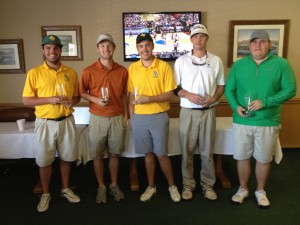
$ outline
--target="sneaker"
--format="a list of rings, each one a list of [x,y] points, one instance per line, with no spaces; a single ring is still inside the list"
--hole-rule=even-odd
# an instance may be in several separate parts
[[[232,201],[235,203],[242,204],[245,198],[247,198],[249,196],[249,192],[248,189],[240,187],[239,188],[235,195],[232,196]]]
[[[75,194],[74,193],[70,188],[66,188],[68,189],[61,190],[61,197],[66,199],[71,203],[79,203],[81,201],[79,196]]]
[[[103,187],[99,187],[97,191],[96,202],[98,204],[102,203],[106,203],[107,199],[106,194],[106,188],[105,186]]]
[[[215,191],[211,188],[209,188],[203,191],[204,193],[204,198],[205,198],[211,201],[215,201],[217,199],[217,195]]]
[[[40,213],[47,211],[49,207],[49,205],[51,198],[50,194],[49,193],[47,194],[42,194],[42,197],[41,195],[40,201],[37,207],[37,211]]]
[[[156,187],[157,186],[151,187],[153,186],[148,186],[144,193],[141,195],[140,200],[140,201],[145,202],[149,201],[149,199],[150,201],[152,197],[156,195],[157,192]]]
[[[168,188],[171,198],[173,202],[180,202],[181,198],[181,197],[176,186],[174,185],[173,185]]]
[[[184,187],[183,191],[182,192],[182,198],[185,200],[191,200],[193,196],[192,189],[188,187]]]
[[[266,208],[270,206],[270,203],[266,195],[266,192],[263,190],[258,190],[254,192],[256,193],[255,194],[257,201],[259,207]]]
[[[118,185],[114,186],[111,186],[110,184],[110,192],[108,192],[112,195],[113,195],[115,201],[119,201],[124,199],[125,198],[123,193],[120,189]]]

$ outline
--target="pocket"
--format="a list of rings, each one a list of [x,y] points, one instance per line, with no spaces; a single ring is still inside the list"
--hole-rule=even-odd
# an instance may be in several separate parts
[[[35,122],[35,126],[34,131],[35,133],[39,130],[43,123],[45,123],[46,120],[45,119],[37,118],[36,118]]]

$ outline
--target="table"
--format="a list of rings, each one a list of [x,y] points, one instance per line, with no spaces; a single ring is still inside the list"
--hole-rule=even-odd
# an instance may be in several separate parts
[[[34,135],[34,130],[35,122],[25,122],[25,131],[19,131],[16,122],[0,122],[0,159],[10,159],[31,158],[35,158],[35,152],[33,147]],[[87,130],[87,125],[75,124],[78,132],[80,138],[82,133],[86,128]],[[35,186],[34,185],[33,192],[39,195],[42,191],[40,182],[39,180]],[[77,158],[77,162],[81,162],[81,156],[78,152]]]
[[[233,137],[232,126],[232,117],[216,117],[216,133],[214,150],[215,158],[216,176],[218,180],[221,184],[223,188],[228,188],[231,186],[230,182],[223,172],[222,165],[222,155],[233,155],[233,145],[232,141]],[[170,118],[168,147],[169,149],[169,156],[180,155],[181,151],[178,128],[179,128],[179,118]],[[88,135],[89,129],[85,129],[82,133],[80,137],[79,144],[79,149],[83,164],[85,164],[94,158],[88,150]],[[142,157],[145,155],[135,153],[135,150],[132,138],[131,132],[131,128],[130,123],[126,130],[125,147],[125,151],[121,155],[121,156],[133,159],[137,157]],[[139,189],[136,160],[131,160],[130,169],[131,190],[137,190]]]
[[[0,122],[0,159],[8,159],[31,158],[35,158],[35,152],[33,148],[34,134],[34,122],[26,122],[24,131],[18,131],[17,123],[13,122]],[[79,136],[81,136],[81,134],[86,128],[87,130],[87,125],[82,125],[78,124],[76,125]],[[79,153],[77,158],[81,161],[81,155]]]
[[[217,117],[216,122],[217,126],[216,133],[214,150],[214,154],[229,155],[233,155],[232,130],[232,117]],[[178,133],[179,125],[179,118],[170,118],[168,147],[169,149],[169,156],[177,155],[181,155],[181,150],[179,138],[179,131]],[[145,155],[136,153],[135,150],[131,133],[133,133],[129,122],[129,126],[126,129],[125,145],[125,149],[121,156],[129,158],[143,157]],[[79,146],[79,150],[82,157],[82,161],[85,165],[89,161],[93,159],[93,157],[89,151],[87,151],[88,147],[88,134],[89,130],[87,127],[82,133],[80,137]]]
[[[12,122],[4,123],[0,123],[0,158],[3,159],[28,158],[35,158],[35,155],[33,147],[34,133],[34,122],[26,122],[26,129],[23,131],[19,131],[16,123]],[[223,187],[226,188],[230,187],[230,182],[224,174],[222,168],[222,162],[221,155],[231,155],[233,150],[232,141],[232,117],[217,117],[217,128],[214,152],[216,155],[216,169],[217,177],[220,181]],[[88,126],[87,109],[77,110],[78,111],[74,115],[77,128],[79,135],[79,148],[77,160],[77,166],[83,161],[83,165],[94,158],[90,153],[88,145]],[[170,118],[169,135],[169,156],[181,154],[178,132],[179,118]],[[124,157],[133,158],[145,156],[140,154],[135,153],[135,151],[131,135],[131,126],[128,126],[126,131],[125,150],[122,155]],[[132,159],[130,169],[131,187],[132,191],[138,189],[137,171],[135,161]]]

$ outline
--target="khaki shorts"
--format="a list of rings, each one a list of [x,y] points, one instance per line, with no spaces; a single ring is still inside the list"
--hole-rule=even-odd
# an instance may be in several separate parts
[[[55,159],[57,153],[59,157],[62,161],[66,161],[71,162],[76,160],[78,151],[78,136],[74,119],[75,117],[71,116],[61,121],[56,121],[39,118],[36,118],[35,123],[35,134],[34,145],[37,165],[41,167],[45,167],[51,165]]]
[[[89,147],[90,151],[93,156],[101,156],[108,152],[114,154],[120,154],[124,151],[125,147],[125,134],[126,130],[125,121],[123,115],[109,117],[99,116],[92,114],[90,115],[89,130],[89,142],[90,146]]]
[[[266,163],[271,162],[275,153],[279,143],[278,138],[279,140],[279,134],[281,126],[259,127],[261,126],[249,126],[233,123],[234,150],[235,149],[233,157],[237,160],[243,160],[251,158],[252,156],[258,161],[262,163]]]

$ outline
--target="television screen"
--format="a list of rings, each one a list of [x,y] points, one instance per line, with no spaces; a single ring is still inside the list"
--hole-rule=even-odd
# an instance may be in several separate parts
[[[123,13],[123,27],[124,61],[137,61],[139,57],[136,47],[136,38],[139,33],[150,33],[153,39],[155,45],[154,47],[153,54],[160,59],[168,61],[172,61],[184,54],[188,53],[192,49],[192,45],[190,41],[190,30],[193,25],[197,23],[201,23],[201,12],[161,12],[157,13],[143,12],[132,12],[128,13]]]

